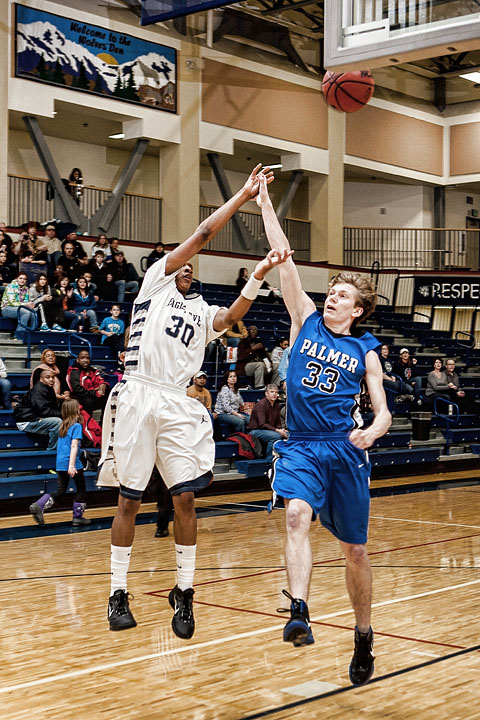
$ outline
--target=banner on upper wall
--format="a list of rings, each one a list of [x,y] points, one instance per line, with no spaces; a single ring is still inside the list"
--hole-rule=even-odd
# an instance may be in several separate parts
[[[16,9],[16,25],[15,74],[19,77],[56,85],[171,112],[176,112],[177,83],[176,70],[176,52],[174,48],[151,42],[126,34],[17,4]]]
[[[421,305],[456,306],[456,305],[473,306],[480,306],[480,276],[470,278],[465,276],[417,276],[414,280],[414,305]]]
[[[234,4],[229,0],[141,0],[141,25],[146,25],[199,12]]]

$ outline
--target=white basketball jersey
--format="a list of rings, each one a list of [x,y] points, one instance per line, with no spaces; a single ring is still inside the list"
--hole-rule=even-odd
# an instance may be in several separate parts
[[[186,388],[193,375],[201,368],[206,344],[221,335],[224,331],[216,332],[213,328],[213,322],[219,306],[209,306],[198,293],[185,297],[178,291],[175,281],[176,273],[166,276],[165,269],[167,256],[156,262],[146,273],[141,289],[134,303],[129,341],[125,359],[125,371],[127,375],[132,372],[138,372],[159,381]]]

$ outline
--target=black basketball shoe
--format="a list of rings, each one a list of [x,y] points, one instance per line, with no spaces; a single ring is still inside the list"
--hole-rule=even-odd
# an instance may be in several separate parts
[[[109,599],[108,610],[108,617],[110,625],[110,630],[116,631],[135,627],[137,624],[129,607],[129,597],[133,599],[133,597],[126,590],[118,589],[114,593]]]
[[[193,636],[195,628],[195,624],[193,612],[193,598],[194,592],[193,588],[189,588],[183,591],[176,586],[170,591],[168,599],[171,606],[174,610],[174,615],[172,619],[172,629],[177,636],[183,639],[188,639]]]
[[[307,604],[304,600],[292,597],[288,591],[282,590],[283,594],[291,600],[290,609],[279,609],[278,612],[286,612],[290,611],[291,618],[284,627],[283,638],[284,642],[292,642],[295,647],[306,645],[313,644],[314,640],[309,621],[309,613]]]
[[[353,685],[362,685],[367,683],[370,679],[374,671],[374,655],[372,654],[373,646],[373,631],[371,627],[367,633],[360,633],[355,626],[355,645],[354,652],[349,669],[349,674],[350,680]]]

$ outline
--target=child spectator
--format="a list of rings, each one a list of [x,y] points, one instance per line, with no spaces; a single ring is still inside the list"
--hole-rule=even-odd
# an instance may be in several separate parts
[[[72,526],[77,527],[90,524],[91,520],[84,518],[86,492],[83,468],[80,456],[82,433],[82,420],[79,403],[74,399],[67,399],[62,406],[62,420],[59,431],[56,459],[57,483],[57,489],[50,494],[46,493],[30,506],[29,509],[36,522],[41,526],[45,525],[44,512],[52,507],[56,499],[64,495],[68,487],[70,478],[74,478],[77,490],[73,504],[73,513]]]
[[[125,323],[120,319],[121,307],[117,303],[111,306],[110,317],[105,318],[102,322],[99,328],[99,331],[102,336],[101,343],[105,343],[109,345],[113,351],[116,358],[123,347],[124,343]]]

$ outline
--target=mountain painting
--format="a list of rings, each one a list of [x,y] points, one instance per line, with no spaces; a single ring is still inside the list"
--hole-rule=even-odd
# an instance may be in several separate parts
[[[140,39],[136,37],[17,4],[16,9],[16,76],[42,82],[52,83],[80,91],[93,93],[166,111],[176,112],[176,52],[174,48]]]

